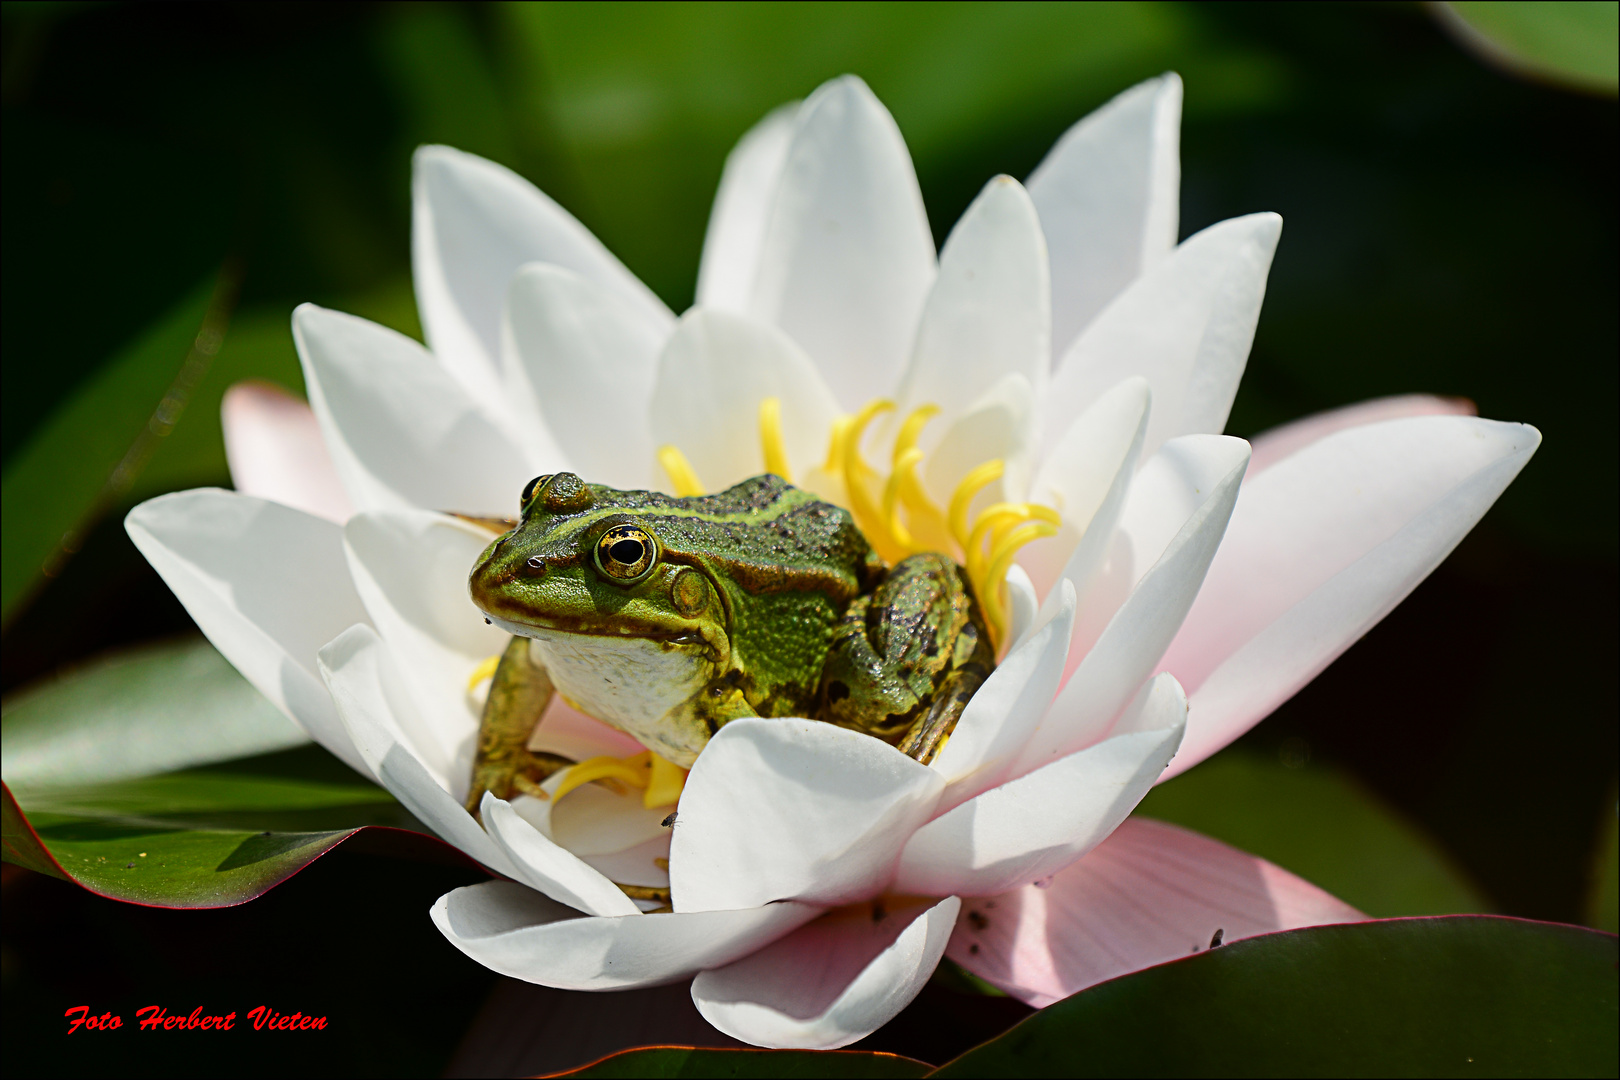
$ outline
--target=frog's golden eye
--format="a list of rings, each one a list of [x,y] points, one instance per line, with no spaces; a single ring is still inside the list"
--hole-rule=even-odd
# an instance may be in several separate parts
[[[602,572],[609,577],[621,582],[629,582],[642,576],[653,566],[657,553],[655,541],[646,531],[635,525],[617,525],[603,534],[596,547],[596,561]]]
[[[538,489],[550,478],[551,474],[545,474],[534,478],[526,485],[520,496],[520,509],[526,509],[534,497]]]

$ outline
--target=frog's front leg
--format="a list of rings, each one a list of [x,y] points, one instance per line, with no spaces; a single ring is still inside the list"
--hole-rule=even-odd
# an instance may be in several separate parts
[[[894,742],[904,752],[925,764],[931,761],[950,734],[967,703],[995,666],[986,623],[959,567],[941,554],[920,554],[899,562],[870,595],[854,599],[837,627],[822,678],[820,693],[820,718]]]
[[[477,819],[483,794],[487,791],[506,801],[516,794],[536,794],[546,777],[572,763],[568,758],[529,751],[527,744],[554,692],[553,684],[545,668],[532,659],[529,638],[514,636],[502,655],[494,673],[482,715],[471,784],[466,807]]]

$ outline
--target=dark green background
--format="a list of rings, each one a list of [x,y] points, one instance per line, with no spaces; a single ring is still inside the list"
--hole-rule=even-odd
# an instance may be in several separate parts
[[[8,480],[33,438],[131,342],[238,257],[246,275],[225,346],[174,438],[66,568],[6,625],[2,666],[6,692],[105,648],[191,630],[189,619],[125,539],[120,521],[130,499],[226,479],[217,440],[217,398],[230,379],[254,373],[300,388],[286,318],[308,299],[416,330],[409,286],[409,153],[420,142],[446,141],[515,167],[572,210],[678,311],[690,304],[706,214],[726,150],[766,110],[846,70],[862,75],[890,107],[911,145],[937,240],[994,172],[1024,176],[1067,125],[1133,82],[1173,68],[1184,76],[1182,235],[1250,210],[1278,210],[1286,225],[1231,431],[1242,436],[1319,409],[1410,390],[1472,397],[1483,415],[1538,425],[1546,442],[1519,480],[1457,553],[1377,630],[1240,744],[1231,767],[1327,771],[1379,799],[1439,845],[1495,911],[1574,922],[1586,919],[1592,856],[1616,812],[1616,101],[1513,79],[1462,51],[1418,5],[456,6],[6,4],[4,11],[3,451]],[[202,913],[125,908],[6,866],[3,970],[7,1068],[134,1073],[222,1067],[199,1045],[182,1061],[129,1037],[61,1039],[57,1018],[68,1004],[215,1003],[258,994],[353,1016],[318,1052],[323,1065],[362,1073],[437,1072],[496,980],[446,945],[423,917],[432,897],[471,873],[340,850],[248,908]],[[957,1041],[1008,1023],[1018,1009],[936,987],[872,1044],[939,1060],[943,1028]],[[229,1068],[278,1074],[313,1050],[259,1043]]]

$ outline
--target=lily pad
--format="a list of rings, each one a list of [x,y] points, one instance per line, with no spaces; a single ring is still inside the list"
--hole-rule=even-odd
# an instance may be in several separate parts
[[[0,771],[12,788],[31,789],[95,784],[138,777],[306,745],[310,738],[257,691],[204,639],[195,637],[107,654],[7,699],[1,724]]]
[[[937,1076],[1268,1076],[1383,1075],[1614,1076],[1620,1063],[1617,1039],[1616,937],[1583,928],[1485,915],[1391,920],[1311,928],[1252,938],[1103,983],[1046,1008],[1000,1037],[939,1068]]]
[[[198,639],[137,649],[99,660],[9,701],[4,716],[4,859],[119,900],[164,907],[216,907],[237,904],[258,896],[368,826],[383,826],[419,853],[456,858],[382,788],[359,776],[317,747],[203,641]]]
[[[586,1077],[807,1077],[894,1078],[927,1076],[933,1068],[924,1062],[894,1054],[852,1051],[822,1051],[707,1049],[687,1047],[649,1047],[617,1053],[583,1068],[559,1075]]]

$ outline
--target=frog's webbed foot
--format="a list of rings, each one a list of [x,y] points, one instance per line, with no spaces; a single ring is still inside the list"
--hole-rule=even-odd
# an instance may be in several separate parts
[[[989,671],[980,663],[971,661],[952,671],[936,693],[926,713],[919,717],[896,746],[899,750],[925,765],[930,764],[954,729],[971,698],[988,677]]]
[[[477,819],[485,791],[505,801],[519,794],[541,795],[540,786],[555,771],[574,763],[567,758],[530,751],[526,745],[552,697],[553,687],[547,671],[531,659],[529,639],[514,636],[499,660],[483,710],[471,784],[465,808]]]
[[[655,902],[660,906],[643,912],[647,914],[666,913],[672,911],[671,900],[671,892],[669,887],[659,887],[630,885],[613,882],[629,899]]]

